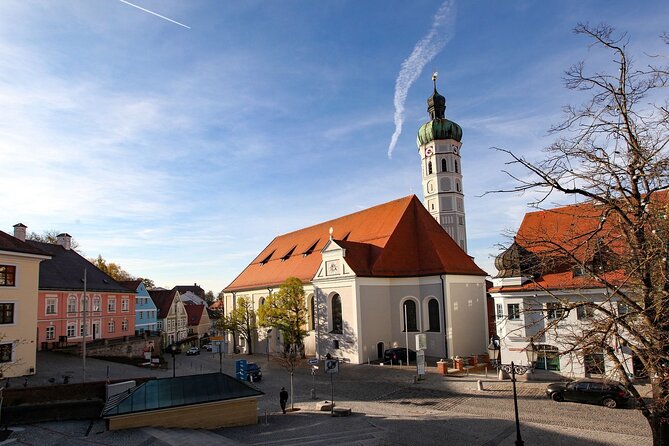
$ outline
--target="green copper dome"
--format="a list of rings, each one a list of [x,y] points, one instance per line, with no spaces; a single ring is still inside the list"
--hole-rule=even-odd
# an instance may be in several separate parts
[[[434,73],[432,79],[434,83],[434,89],[433,94],[427,99],[428,108],[427,110],[432,120],[421,126],[418,132],[417,141],[418,147],[429,142],[434,140],[451,139],[460,142],[462,137],[462,128],[457,124],[445,118],[445,98],[437,92],[436,85],[437,74]]]
[[[417,145],[418,147],[431,141],[435,140],[452,139],[460,142],[462,137],[462,128],[456,123],[445,118],[435,118],[421,126],[418,131],[417,140]]]

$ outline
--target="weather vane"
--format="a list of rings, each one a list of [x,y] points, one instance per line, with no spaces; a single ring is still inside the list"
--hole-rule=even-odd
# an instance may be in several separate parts
[[[434,86],[435,92],[436,90],[436,81],[438,77],[438,72],[436,71],[434,71],[432,75],[432,81],[433,79]]]

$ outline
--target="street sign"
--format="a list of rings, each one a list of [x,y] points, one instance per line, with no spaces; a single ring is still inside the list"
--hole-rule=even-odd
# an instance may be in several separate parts
[[[325,360],[325,373],[330,374],[334,374],[339,372],[339,363],[337,359],[329,359]]]
[[[312,365],[316,365],[320,362],[319,361],[317,358],[313,358],[308,360],[308,364]]]

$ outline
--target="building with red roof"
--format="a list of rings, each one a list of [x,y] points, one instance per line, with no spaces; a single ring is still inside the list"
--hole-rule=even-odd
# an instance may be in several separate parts
[[[598,307],[604,308],[612,314],[622,316],[630,310],[617,296],[612,287],[624,286],[628,276],[617,259],[624,258],[628,248],[612,220],[615,216],[605,214],[605,208],[590,201],[577,204],[527,213],[524,218],[510,247],[498,256],[495,263],[498,273],[489,292],[494,300],[497,334],[500,340],[502,362],[527,363],[525,350],[532,340],[540,350],[535,373],[547,374],[551,373],[572,377],[605,376],[613,373],[613,365],[603,352],[570,353],[570,339],[579,339],[598,317]],[[628,347],[611,339],[616,355],[630,376],[641,374],[640,365]],[[655,192],[651,202],[652,206],[658,205],[667,213],[668,191]]]
[[[279,236],[273,239],[225,289],[224,308],[229,313],[240,297],[252,301],[255,309],[289,277],[298,277],[304,286],[309,314],[305,344],[307,354],[321,356],[329,354],[357,363],[383,358],[384,349],[406,346],[416,350],[416,335],[423,334],[426,341],[425,355],[435,357],[468,356],[485,352],[488,340],[485,274],[467,254],[460,158],[462,129],[444,117],[445,99],[439,93],[435,90],[427,103],[431,119],[419,132],[418,144],[425,197],[424,203],[412,195]],[[260,329],[253,350],[263,352],[283,351],[277,329],[268,334]],[[244,343],[243,339],[232,339],[237,344]]]

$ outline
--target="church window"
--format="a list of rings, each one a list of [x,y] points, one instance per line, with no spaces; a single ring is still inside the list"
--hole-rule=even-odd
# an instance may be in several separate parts
[[[342,309],[341,298],[339,294],[335,294],[332,298],[331,302],[332,328],[331,333],[338,334],[342,334],[343,326]]]
[[[461,190],[460,183],[458,182],[456,182],[456,188],[457,192],[460,192]]]
[[[447,172],[447,162],[445,158],[444,158],[441,160],[442,172]]]
[[[458,173],[459,173],[458,161],[456,160],[454,161],[455,165],[455,172]]]
[[[429,331],[434,332],[440,332],[440,324],[439,305],[437,300],[433,298],[429,300],[428,304],[429,326]]]
[[[428,175],[429,175],[433,173],[432,165],[431,161],[429,161],[427,166],[428,168]]]
[[[315,304],[315,300],[314,295],[311,295],[309,299],[309,306],[310,314],[309,329],[311,330],[315,330],[316,309]]]
[[[412,300],[406,300],[403,305],[403,320],[405,326],[403,331],[416,332],[418,331],[417,320],[416,303]]]

